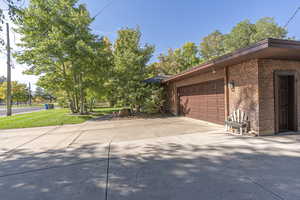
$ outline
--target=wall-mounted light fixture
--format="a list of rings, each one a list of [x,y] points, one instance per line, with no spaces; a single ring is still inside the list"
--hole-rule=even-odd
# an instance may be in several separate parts
[[[235,87],[235,83],[232,79],[228,84],[230,89],[232,89],[232,91]]]
[[[212,74],[216,74],[217,73],[215,69],[213,67],[212,69]]]

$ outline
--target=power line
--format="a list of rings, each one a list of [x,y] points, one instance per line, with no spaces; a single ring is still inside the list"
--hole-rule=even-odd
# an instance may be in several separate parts
[[[300,9],[300,8],[299,6],[296,10],[287,22],[284,26],[285,29],[294,18],[299,11]]]
[[[98,16],[108,7],[113,3],[113,0],[110,1],[99,11],[98,12],[92,19],[94,19]]]

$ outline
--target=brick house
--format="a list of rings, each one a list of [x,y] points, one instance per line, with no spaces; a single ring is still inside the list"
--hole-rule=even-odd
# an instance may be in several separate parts
[[[236,109],[240,109],[246,112],[250,119],[250,130],[259,135],[271,135],[282,132],[300,130],[300,84],[299,80],[300,70],[300,42],[296,41],[275,39],[266,39],[253,45],[215,59],[209,62],[163,80],[162,83],[167,92],[167,110],[176,115],[181,115],[214,123],[223,124],[226,117]]]

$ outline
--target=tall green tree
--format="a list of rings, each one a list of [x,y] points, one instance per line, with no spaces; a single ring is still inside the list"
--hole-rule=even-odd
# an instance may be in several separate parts
[[[255,24],[252,24],[249,20],[245,20],[239,23],[234,27],[233,28],[230,33],[225,36],[225,52],[227,53],[235,50],[241,48],[243,48],[250,45],[267,38],[272,38],[283,39],[287,38],[287,31],[282,27],[277,24],[274,19],[269,17],[259,19]]]
[[[169,49],[167,54],[160,54],[158,57],[158,62],[154,63],[149,67],[153,68],[155,72],[156,70],[156,74],[163,74],[170,75],[175,74],[188,69],[195,66],[200,63],[199,53],[198,48],[196,44],[192,42],[187,42],[180,48],[174,49],[176,50],[170,49]]]
[[[260,19],[254,24],[247,20],[242,21],[232,28],[232,30],[227,34],[223,34],[219,31],[215,31],[207,36],[203,38],[202,42],[200,44],[200,51],[201,57],[205,60],[207,60],[215,58],[238,49],[243,48],[262,40],[268,38],[272,38],[283,39],[287,38],[287,31],[282,27],[277,24],[273,18],[266,17]]]
[[[12,81],[12,102],[19,104],[20,103],[26,103],[28,99],[29,95],[28,88],[26,84],[20,83],[17,81]],[[7,81],[0,83],[0,100],[5,101],[6,97],[7,85]]]
[[[256,31],[251,37],[251,42],[254,43],[267,38],[276,38],[280,39],[287,38],[287,30],[280,26],[275,22],[274,18],[266,17],[264,18],[262,18],[255,23],[255,27]]]
[[[48,101],[52,102],[53,98],[54,99],[56,98],[50,93],[44,89],[40,87],[36,87],[36,91],[35,89],[33,97],[35,102],[41,102]]]
[[[28,7],[19,11],[20,18],[17,22],[18,27],[17,30],[22,37],[19,46],[24,50],[16,55],[17,59],[20,63],[25,63],[31,67],[25,73],[42,76],[37,84],[50,91],[65,91],[58,93],[64,94],[68,101],[70,108],[73,113],[79,112],[83,114],[86,110],[86,90],[96,84],[102,84],[95,81],[94,77],[102,76],[103,69],[107,63],[106,60],[106,54],[102,52],[105,46],[103,39],[97,37],[91,33],[90,26],[93,20],[89,15],[89,13],[84,5],[78,4],[77,0],[31,0]]]
[[[239,23],[234,27],[233,28],[230,33],[225,36],[225,42],[224,40],[225,46],[225,53],[230,52],[235,50],[241,48],[248,46],[253,43],[252,36],[256,34],[256,29],[255,24],[252,24],[249,20],[245,20]]]
[[[27,102],[29,98],[29,94],[28,89],[26,84],[18,83],[17,81],[13,81],[12,84],[12,101],[17,103],[17,104],[21,103],[25,103]]]
[[[141,33],[139,29],[133,29],[127,28],[118,31],[118,36],[114,44],[113,58],[114,62],[114,67],[110,82],[111,82],[111,90],[115,92],[115,98],[124,106],[129,106],[139,111],[140,106],[143,100],[144,94],[144,86],[142,81],[147,77],[148,70],[146,67],[148,62],[152,56],[154,50],[154,46],[146,44],[141,46]]]
[[[177,56],[175,52],[175,55],[180,64],[180,71],[186,70],[199,64],[199,53],[198,48],[196,44],[192,42],[186,42],[182,47],[177,50],[178,52]]]
[[[108,66],[104,68],[105,70],[105,76],[99,76],[96,78],[100,78],[103,83],[99,88],[99,85],[95,86],[94,91],[94,96],[89,99],[95,98],[99,100],[105,101],[109,102],[111,106],[114,106],[117,102],[117,96],[115,92],[114,91],[114,76],[115,78],[114,71],[115,71],[114,64],[113,47],[111,42],[108,37],[103,37],[103,52],[105,56],[106,65],[104,66]]]
[[[158,57],[158,62],[152,64],[150,67],[154,69],[156,75],[157,74],[164,74],[171,75],[180,72],[179,67],[180,67],[178,62],[177,62],[174,50],[170,48],[166,54],[161,53]]]
[[[212,58],[218,57],[224,54],[225,49],[224,48],[224,41],[225,37],[220,31],[216,30],[207,36],[202,39],[199,50],[202,58],[205,60],[214,59]]]

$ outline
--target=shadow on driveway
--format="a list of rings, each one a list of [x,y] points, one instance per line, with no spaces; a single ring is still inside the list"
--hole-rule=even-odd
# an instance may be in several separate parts
[[[107,172],[107,144],[92,143],[60,150],[50,150],[42,152],[34,152],[27,149],[19,149],[0,161],[0,190],[1,198],[8,200],[22,199],[27,200],[34,200],[38,199],[49,200],[105,199],[105,193],[107,189],[108,199],[148,200],[205,199],[262,199],[266,200],[277,199],[283,199],[296,200],[300,199],[300,176],[299,172],[300,160],[300,148],[298,136],[288,137],[247,138],[229,137],[206,144],[201,144],[201,137],[197,134],[181,136],[185,139],[181,140],[176,137],[168,137],[141,141],[113,143],[111,147],[109,168]],[[108,188],[106,184],[108,174]]]

